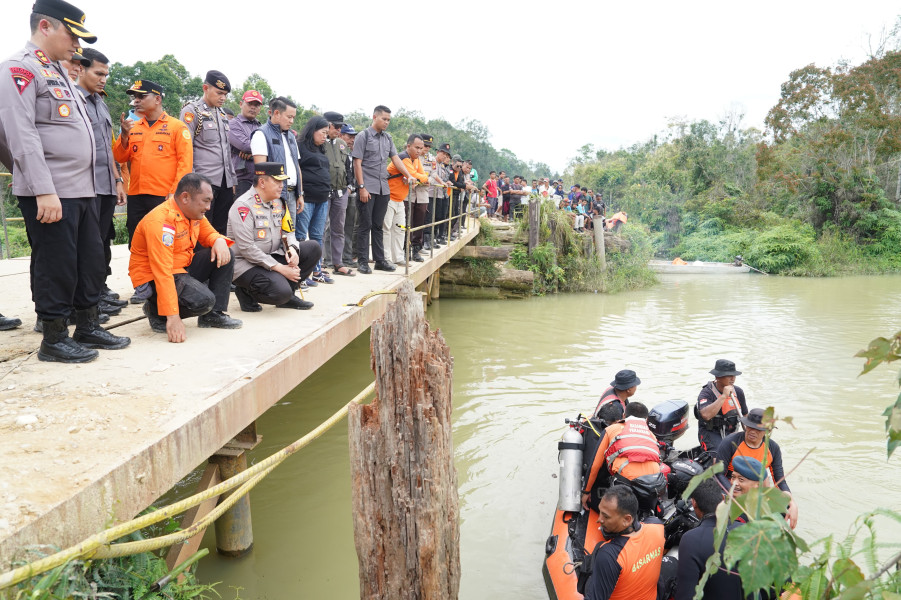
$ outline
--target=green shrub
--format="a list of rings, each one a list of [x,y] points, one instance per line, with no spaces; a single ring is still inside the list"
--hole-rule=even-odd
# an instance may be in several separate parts
[[[819,260],[819,251],[816,244],[816,237],[812,226],[805,224],[796,223],[784,225],[758,233],[744,255],[746,262],[759,269],[772,274],[787,272],[808,262]]]

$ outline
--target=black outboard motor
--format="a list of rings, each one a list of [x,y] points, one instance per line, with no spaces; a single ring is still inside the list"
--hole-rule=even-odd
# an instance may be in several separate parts
[[[673,442],[682,436],[688,429],[688,403],[683,400],[667,400],[654,407],[650,412],[647,420],[648,428],[657,438],[660,449],[660,456],[663,463],[668,463],[678,455],[673,446]]]

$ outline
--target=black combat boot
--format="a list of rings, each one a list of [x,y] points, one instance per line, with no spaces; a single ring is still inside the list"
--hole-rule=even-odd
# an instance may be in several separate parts
[[[148,320],[152,330],[157,333],[167,333],[167,321],[166,317],[162,317],[158,314],[158,310],[156,306],[152,305],[150,301],[146,301],[143,306],[143,311]]]
[[[235,290],[235,295],[239,302],[240,307],[243,312],[258,312],[262,311],[262,306],[257,302],[254,299],[245,288],[238,286]]]
[[[95,359],[100,354],[95,350],[86,348],[68,336],[68,328],[64,318],[50,320],[42,320],[42,327],[43,339],[38,354],[39,360],[48,362],[81,363],[89,362]]]
[[[198,317],[198,327],[203,328],[237,329],[242,327],[242,321],[231,317],[222,311],[214,310]]]
[[[8,330],[16,328],[22,325],[22,321],[17,318],[6,317],[0,314],[0,331]]]
[[[76,327],[73,337],[75,341],[88,348],[103,349],[119,349],[124,348],[130,344],[130,338],[117,336],[100,327],[98,308],[95,304],[92,308],[76,310]]]

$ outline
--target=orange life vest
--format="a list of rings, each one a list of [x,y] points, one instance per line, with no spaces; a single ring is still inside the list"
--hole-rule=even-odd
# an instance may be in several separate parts
[[[611,474],[617,473],[630,463],[656,462],[660,464],[660,456],[658,444],[656,439],[649,429],[645,420],[637,418],[626,418],[622,431],[613,438],[605,453],[608,470]],[[617,471],[613,471],[613,464],[616,459],[621,457],[626,459]]]
[[[624,416],[626,407],[629,401],[624,401],[616,395],[616,391],[612,386],[609,387],[603,392],[594,412],[594,416],[596,417],[603,406],[611,402],[616,402],[620,404],[623,411]]]
[[[745,440],[743,440],[736,448],[729,463],[728,468],[729,472],[734,471],[733,466],[733,462],[737,456],[745,456],[757,459],[765,468],[769,469],[771,479],[775,482],[775,477],[773,473],[772,464],[772,453],[764,442],[756,449],[749,447]],[[764,454],[766,454],[766,460],[764,460]]]

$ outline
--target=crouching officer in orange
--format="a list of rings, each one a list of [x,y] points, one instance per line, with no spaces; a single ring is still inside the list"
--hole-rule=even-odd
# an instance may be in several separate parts
[[[737,426],[741,417],[747,416],[748,410],[744,391],[734,384],[736,377],[742,373],[737,370],[734,362],[724,359],[718,359],[710,373],[716,378],[704,386],[699,394],[695,408],[695,415],[699,422],[698,437],[702,448],[710,453],[716,453],[722,440],[737,430]]]
[[[651,518],[639,523],[637,516],[639,502],[632,491],[625,486],[615,486],[608,489],[601,499],[597,521],[606,542],[596,548],[591,557],[592,571],[586,585],[584,600],[654,600],[657,596],[657,585],[660,574],[664,542],[664,527],[660,520]]]
[[[656,438],[647,426],[648,408],[640,402],[630,402],[626,408],[626,417],[624,421],[612,423],[604,430],[595,454],[591,459],[591,465],[583,492],[583,504],[587,509],[592,490],[597,488],[599,479],[605,483],[608,475],[631,481],[638,477],[657,474],[661,472],[659,448]],[[600,418],[604,419],[616,406],[609,404],[601,408]]]
[[[22,49],[0,65],[0,161],[11,169],[13,177],[12,193],[17,197],[32,250],[31,279],[35,309],[42,325],[43,339],[38,354],[39,360],[81,364],[93,360],[99,355],[95,348],[110,349],[123,348],[131,342],[128,338],[114,336],[99,326],[98,305],[104,278],[104,259],[94,181],[95,141],[89,116],[82,97],[58,61],[71,59],[80,47],[80,38],[92,44],[98,39],[84,28],[84,12],[63,0],[36,0],[30,16],[31,39]],[[76,328],[73,338],[68,337],[67,318],[75,308]]]
[[[150,282],[151,294],[144,306],[144,311],[154,332],[167,333],[169,342],[178,343],[186,340],[183,318],[198,316],[198,327],[206,328],[236,329],[242,327],[242,321],[231,318],[224,312],[227,308],[234,265],[234,254],[229,248],[233,242],[215,230],[203,215],[209,210],[213,198],[212,185],[208,178],[190,172],[179,181],[174,196],[151,211],[138,225],[132,242],[129,274],[135,287]],[[195,253],[194,249],[198,244],[203,247]]]
[[[257,312],[263,309],[260,304],[275,304],[278,308],[311,309],[313,303],[294,296],[300,282],[311,275],[321,255],[321,246],[314,240],[298,241],[290,226],[286,228],[289,234],[284,238],[290,249],[286,258],[282,239],[284,219],[291,219],[281,198],[284,181],[288,179],[283,163],[263,162],[255,165],[255,185],[235,201],[228,215],[227,232],[229,237],[235,241],[233,248],[236,257],[234,272],[235,293],[243,312]]]

